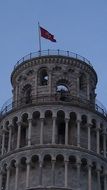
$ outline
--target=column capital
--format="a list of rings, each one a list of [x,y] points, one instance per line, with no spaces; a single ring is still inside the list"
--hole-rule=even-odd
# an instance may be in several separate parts
[[[75,121],[80,124],[81,122],[82,121],[78,119],[78,120]]]

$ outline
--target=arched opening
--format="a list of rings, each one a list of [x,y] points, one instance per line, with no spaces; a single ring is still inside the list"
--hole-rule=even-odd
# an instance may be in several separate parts
[[[60,144],[65,144],[65,114],[61,109],[59,112],[58,110],[57,117],[57,121],[56,119],[57,127],[57,143]]]
[[[42,68],[39,73],[39,79],[38,77],[39,81],[38,81],[41,87],[42,86],[48,85],[48,77],[49,79],[48,74],[46,68]]]
[[[4,164],[3,168],[2,181],[2,186],[1,184],[2,190],[4,190],[6,189],[6,185],[7,175],[7,164]]]
[[[82,115],[81,118],[81,123],[80,124],[81,128],[80,141],[81,147],[86,148],[87,150],[88,146],[88,131],[87,120],[87,116],[86,115]]]
[[[31,98],[32,94],[32,88],[30,84],[26,84],[23,88],[22,93],[22,101],[24,101],[25,104],[28,104],[32,102],[32,96]],[[22,103],[23,103],[24,102],[22,102]]]
[[[76,176],[77,172],[76,169],[77,171],[76,164],[76,157],[72,155],[69,156],[68,169],[68,187],[72,188],[70,189],[75,189],[75,184],[77,184],[77,174]],[[72,181],[71,179],[72,177]]]
[[[43,162],[43,185],[46,186],[50,186],[52,183],[52,179],[51,175],[52,169],[52,165],[50,164],[52,164],[51,160],[51,156],[49,155],[45,155]]]
[[[9,189],[14,189],[15,185],[15,178],[16,168],[15,163],[16,165],[16,160],[12,160],[10,164],[10,172],[9,185]]]
[[[11,127],[12,131],[11,142],[11,148],[12,150],[16,149],[17,143],[17,137],[18,129],[18,125],[17,121],[18,123],[18,118],[16,117],[14,117],[12,121],[12,126]]]
[[[44,125],[43,134],[43,141],[45,144],[52,143],[52,114],[51,110],[47,110],[45,113]]]
[[[76,123],[77,117],[75,112],[71,112],[70,114],[70,118],[68,128],[68,143],[72,145],[75,145],[75,147],[77,143],[76,134],[77,132],[76,127]]]
[[[57,155],[56,159],[55,168],[55,186],[63,187],[64,185],[64,176],[65,170],[64,159],[63,155],[59,155],[61,154]]]
[[[28,122],[28,114],[26,113],[25,112],[22,116],[21,129],[21,134],[20,143],[20,147],[23,147],[27,145],[27,136]]]
[[[29,183],[30,181],[30,186],[35,186],[39,185],[40,179],[39,180],[40,172],[39,163],[39,159],[38,155],[33,155],[31,159],[30,172],[30,178]]]
[[[92,122],[91,131],[91,150],[96,152],[96,146],[97,148],[96,140],[97,136],[96,138],[96,120],[94,119],[92,119],[91,124]]]
[[[8,146],[9,140],[9,122],[8,120],[5,124],[5,135],[4,146],[4,150],[3,150],[5,154],[8,150]]]
[[[41,143],[40,142],[40,112],[39,111],[35,111],[34,113],[33,111],[32,119],[32,123],[31,138],[31,143],[32,145],[37,144]]]
[[[79,90],[83,92],[86,92],[87,86],[87,79],[85,74],[83,73],[82,73],[79,78]]]
[[[23,180],[19,180],[18,183],[18,189],[25,189],[26,183],[25,185],[26,181],[26,168],[27,170],[26,159],[27,161],[26,157],[22,157],[20,161],[19,169],[19,173],[20,179],[24,179]]]
[[[69,90],[67,85],[67,81],[63,80],[60,80],[57,85],[56,88],[56,92],[61,96],[58,98],[62,101],[68,101],[69,99]]]

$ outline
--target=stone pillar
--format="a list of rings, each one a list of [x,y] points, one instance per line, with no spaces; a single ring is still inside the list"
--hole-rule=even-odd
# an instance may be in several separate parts
[[[106,133],[103,133],[103,154],[106,159]]]
[[[87,76],[87,99],[90,100],[90,87],[89,80],[89,76]]]
[[[0,190],[2,187],[2,170],[0,168]]]
[[[69,119],[67,118],[64,120],[66,121],[65,130],[65,145],[68,145],[68,127]]]
[[[65,160],[65,188],[67,188],[68,184],[68,162],[69,161]]]
[[[81,162],[80,158],[78,158],[77,161],[77,184],[78,182],[77,186],[78,190],[80,190],[80,174]]]
[[[17,163],[15,164],[16,168],[15,181],[15,190],[18,190],[18,184],[19,172],[19,163]]]
[[[12,124],[9,128],[9,139],[8,148],[8,152],[9,152],[11,148],[11,144],[12,132]]]
[[[96,130],[97,142],[97,154],[101,153],[100,152],[100,148],[99,150],[100,144],[100,137],[99,130],[101,129],[97,128]]]
[[[3,128],[3,132],[2,141],[2,156],[4,154],[4,150],[5,138],[5,130]]]
[[[91,124],[88,124],[88,150],[91,150]]]
[[[21,132],[21,122],[18,123],[18,128],[17,141],[17,149],[20,148],[20,144]]]
[[[107,169],[105,169],[104,172],[104,190],[107,190]]]
[[[88,190],[92,190],[92,182],[91,169],[91,163],[89,163],[88,166]]]
[[[29,188],[29,184],[30,180],[29,181],[30,175],[30,160],[27,160],[26,164],[27,164],[26,179],[26,188]]]
[[[51,94],[51,79],[52,81],[51,76],[51,71],[49,71],[49,86],[48,84],[49,88],[49,94]]]
[[[52,186],[55,186],[55,164],[56,160],[52,160]]]
[[[40,135],[40,144],[43,144],[43,128],[44,122],[44,118],[40,118],[41,120]]]
[[[35,72],[35,94],[37,97],[37,72]]]
[[[77,146],[80,147],[80,125],[81,121],[79,120],[77,120]]]
[[[32,124],[32,119],[28,119],[28,147],[32,146],[31,145],[31,136]]]
[[[100,166],[97,166],[97,178],[98,190],[101,190],[101,186],[100,175],[101,170]]]
[[[79,75],[77,78],[77,95],[79,98]]]
[[[39,167],[39,185],[42,186],[42,162],[40,160]]]
[[[52,134],[52,144],[55,144],[55,135],[56,123],[56,117],[53,117],[53,121]]]
[[[8,165],[7,169],[7,173],[6,184],[6,190],[10,189],[9,188],[9,184],[10,172],[10,167]]]

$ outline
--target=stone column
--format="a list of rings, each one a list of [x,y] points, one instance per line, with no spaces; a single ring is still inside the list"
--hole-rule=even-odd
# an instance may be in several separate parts
[[[11,148],[11,144],[12,132],[12,124],[9,128],[9,139],[8,148],[8,152],[9,152]]]
[[[91,150],[91,124],[88,124],[88,150]]]
[[[17,163],[15,164],[16,168],[15,181],[15,190],[18,190],[18,184],[19,172],[19,163]]]
[[[37,97],[37,72],[35,72],[35,94]]]
[[[97,154],[101,153],[100,152],[100,148],[99,150],[100,144],[100,139],[99,130],[101,129],[97,128],[96,131],[97,135],[96,133],[97,139]]]
[[[2,187],[2,170],[0,168],[0,190]]]
[[[21,122],[18,123],[18,128],[17,141],[17,149],[20,148],[20,144],[21,132]]]
[[[9,188],[9,184],[10,172],[10,167],[8,165],[7,169],[7,173],[6,184],[6,190],[10,189]]]
[[[31,145],[31,136],[32,124],[32,119],[28,119],[28,147],[32,146]]]
[[[87,76],[87,99],[90,100],[90,87],[89,80],[89,76]]]
[[[52,160],[52,186],[55,186],[55,164],[56,160]]]
[[[79,98],[79,75],[77,78],[77,95]]]
[[[88,166],[88,190],[92,190],[92,182],[91,169],[91,163],[89,163]]]
[[[52,134],[52,144],[55,144],[55,135],[56,123],[56,117],[53,117],[53,121]]]
[[[80,171],[81,165],[81,161],[78,157],[77,164],[77,181],[78,185],[77,183],[78,190],[80,190]]]
[[[39,167],[39,185],[42,186],[42,162],[40,160]]]
[[[51,71],[49,71],[49,94],[51,94]]]
[[[101,186],[100,175],[101,170],[100,166],[97,166],[97,178],[98,190],[101,190]]]
[[[3,128],[3,132],[2,141],[2,156],[4,154],[4,150],[5,138],[5,130]]]
[[[104,174],[104,190],[107,190],[107,169],[105,169]]]
[[[65,145],[68,145],[68,127],[69,119],[67,118],[64,120],[66,121],[65,130]]]
[[[29,181],[30,175],[30,160],[27,160],[26,164],[27,164],[26,179],[26,188],[29,188],[29,184],[30,180]]]
[[[40,118],[41,120],[40,135],[40,144],[43,144],[43,128],[44,122],[44,118]]]
[[[106,159],[106,133],[104,131],[103,136],[103,154]]]
[[[67,188],[68,184],[68,162],[69,161],[65,160],[65,188]]]
[[[80,125],[81,121],[79,120],[77,120],[77,146],[80,147]]]

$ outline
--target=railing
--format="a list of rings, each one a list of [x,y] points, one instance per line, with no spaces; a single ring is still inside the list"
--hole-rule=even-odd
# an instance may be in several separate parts
[[[69,57],[80,60],[86,63],[92,67],[92,65],[89,60],[83,57],[78,54],[72,52],[60,50],[59,49],[57,50],[53,50],[47,49],[49,50],[40,51],[31,53],[23,57],[18,61],[14,67],[15,70],[17,67],[18,66],[22,63],[26,61],[30,60],[37,57],[46,56],[56,55]]]
[[[92,109],[90,110],[95,111],[101,114],[106,117],[107,117],[107,112],[104,106],[100,103],[99,103],[98,99],[95,103],[93,103],[90,101],[89,100],[74,96],[66,96],[64,100],[62,100],[60,95],[59,94],[57,95],[50,95],[38,96],[40,97],[36,96],[31,96],[29,100],[25,98],[21,99],[17,101],[13,101],[12,98],[8,100],[5,104],[4,103],[0,112],[0,116],[2,117],[4,116],[11,111],[13,111],[17,109],[24,108],[22,107],[28,106],[42,104],[47,104],[47,103],[51,104],[55,103],[62,104],[66,104],[82,107],[88,109]]]

